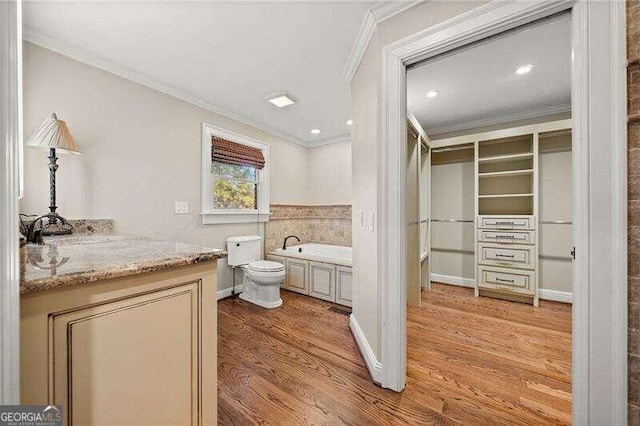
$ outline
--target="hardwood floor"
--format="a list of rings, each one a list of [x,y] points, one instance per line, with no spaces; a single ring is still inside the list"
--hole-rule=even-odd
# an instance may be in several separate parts
[[[474,298],[470,289],[434,284],[430,291],[422,290],[422,308],[409,307],[408,316],[408,376],[406,389],[401,393],[383,389],[372,383],[348,327],[348,316],[328,309],[337,305],[286,291],[281,292],[285,303],[280,309],[266,310],[237,299],[226,299],[218,302],[218,420],[219,424],[426,424],[568,424],[571,420],[571,305],[542,301],[538,307],[486,298]]]

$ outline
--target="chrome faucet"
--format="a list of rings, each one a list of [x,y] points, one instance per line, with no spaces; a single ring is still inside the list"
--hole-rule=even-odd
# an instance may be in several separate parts
[[[301,240],[296,236],[294,235],[290,235],[286,237],[285,237],[282,248],[284,250],[286,250],[286,246],[288,239],[293,238],[295,238],[300,244]]]

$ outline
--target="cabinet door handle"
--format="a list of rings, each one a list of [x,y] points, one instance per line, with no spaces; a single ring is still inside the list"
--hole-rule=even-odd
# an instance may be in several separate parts
[[[496,277],[496,281],[500,282],[513,283],[514,283],[514,280],[513,279],[509,280],[505,279],[502,279],[498,277]]]

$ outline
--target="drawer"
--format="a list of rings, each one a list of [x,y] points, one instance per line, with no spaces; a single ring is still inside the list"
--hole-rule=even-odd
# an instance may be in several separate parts
[[[478,242],[487,242],[503,244],[535,244],[535,236],[534,231],[510,231],[496,230],[478,229]]]
[[[507,268],[493,268],[480,265],[478,268],[478,287],[483,288],[501,291],[518,292],[516,293],[532,294],[534,290],[534,272],[532,271],[505,269]]]
[[[501,245],[482,243],[478,243],[478,263],[491,265],[532,269],[535,265],[534,246]]]
[[[534,229],[534,223],[533,216],[508,217],[506,216],[480,216],[478,222],[480,228],[497,229],[505,229],[509,230],[516,229]]]

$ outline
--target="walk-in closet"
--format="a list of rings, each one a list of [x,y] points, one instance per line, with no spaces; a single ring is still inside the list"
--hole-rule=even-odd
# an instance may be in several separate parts
[[[493,404],[506,418],[519,409],[529,417],[528,424],[567,424],[571,419],[573,244],[573,126],[571,106],[571,81],[570,16],[561,14],[414,64],[407,69],[407,143],[405,194],[407,345],[408,380],[428,393],[435,389],[448,389],[456,396],[446,404]],[[492,423],[478,417],[478,423]],[[420,374],[426,368],[431,374]]]

